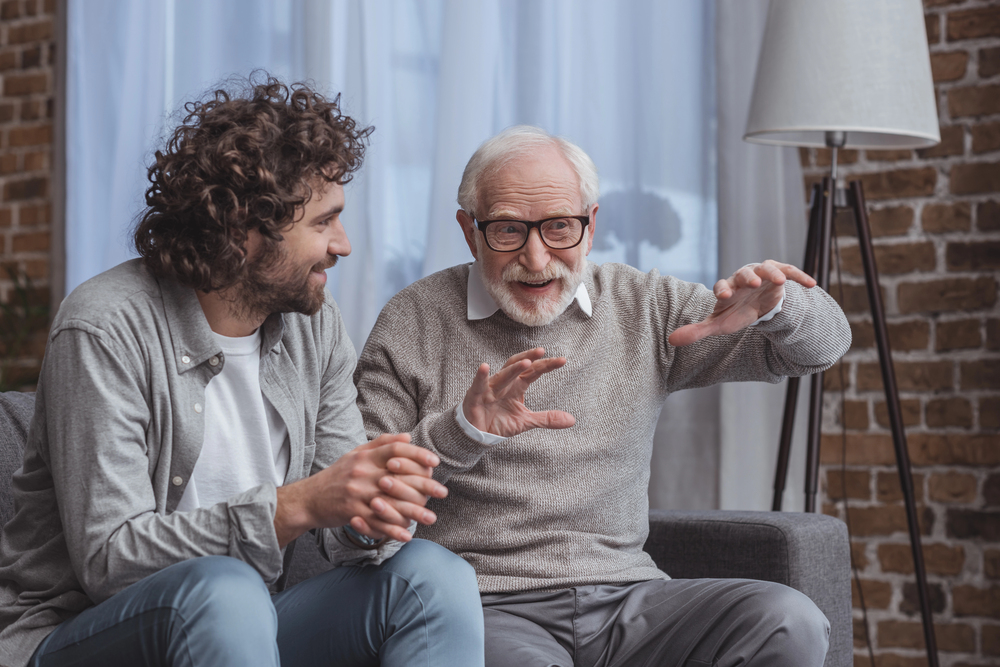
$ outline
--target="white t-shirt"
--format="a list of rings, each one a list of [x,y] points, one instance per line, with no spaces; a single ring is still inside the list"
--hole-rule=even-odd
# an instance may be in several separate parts
[[[223,370],[210,380],[206,388],[204,412],[205,430],[203,447],[176,511],[189,511],[200,507],[213,505],[266,482],[280,486],[284,481],[289,465],[289,444],[287,427],[273,406],[261,392],[259,377],[261,334],[260,329],[250,336],[233,338],[213,333],[223,352]]]

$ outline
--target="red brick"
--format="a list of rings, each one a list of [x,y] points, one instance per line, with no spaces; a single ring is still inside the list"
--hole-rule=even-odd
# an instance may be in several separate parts
[[[48,151],[36,151],[25,153],[23,157],[24,160],[23,169],[26,172],[47,170],[48,166]]]
[[[824,391],[838,391],[842,388],[841,377],[842,371],[845,379],[848,377],[848,370],[843,368],[839,361],[825,372],[823,380]]]
[[[929,323],[925,320],[910,320],[902,322],[891,323],[887,325],[887,329],[891,350],[898,351],[926,350],[929,344],[930,332]]]
[[[852,341],[850,350],[857,350],[870,348],[874,346],[874,331],[872,323],[868,321],[862,321],[854,320],[849,322],[852,335]]]
[[[921,609],[917,587],[915,582],[904,582],[903,587],[903,595],[899,605],[899,611],[905,614],[910,615],[920,613]],[[938,583],[929,583],[927,586],[928,605],[931,611],[936,614],[943,613],[946,605],[946,596],[942,585]]]
[[[1000,655],[1000,625],[996,625],[982,624],[982,650],[984,654],[993,656]]]
[[[899,161],[912,159],[914,153],[909,149],[891,149],[887,150],[865,150],[866,158],[870,161]]]
[[[922,168],[906,169],[865,174],[859,176],[864,188],[866,199],[874,200],[909,197],[928,196],[933,194],[937,180],[937,170],[931,166]]]
[[[7,123],[13,120],[15,108],[13,104],[5,103],[0,105],[0,123]]]
[[[1000,202],[994,201],[981,202],[977,206],[977,228],[981,231],[993,231],[1000,230]]]
[[[955,576],[962,571],[965,561],[965,549],[961,546],[951,546],[941,543],[931,543],[923,542],[922,547],[926,571],[930,574],[945,576]],[[914,570],[911,545],[907,543],[883,543],[878,546],[878,556],[883,572],[893,572],[905,574],[913,574]]]
[[[0,71],[6,71],[14,69],[18,67],[17,51],[8,50],[6,51],[0,51]]]
[[[48,260],[41,259],[24,261],[24,272],[27,277],[33,280],[40,280],[47,279],[50,275],[50,268]],[[40,340],[39,359],[44,353],[46,340]]]
[[[12,209],[8,207],[4,207],[0,209],[0,228],[6,228],[11,226],[12,222]]]
[[[964,398],[954,397],[946,399],[936,399],[929,401],[926,406],[926,423],[929,428],[942,428],[951,427],[972,428],[972,407],[970,402]]]
[[[953,385],[953,363],[948,361],[903,362],[894,362],[897,387],[902,391],[919,391],[951,389]],[[859,363],[857,368],[856,383],[858,391],[873,391],[882,389],[881,369],[879,363]]]
[[[876,476],[876,499],[880,502],[885,503],[898,502],[903,500],[902,488],[899,479],[898,467],[896,471],[890,472],[878,472]],[[919,503],[923,502],[924,498],[924,475],[919,473],[911,474],[911,479],[914,490],[915,499]]]
[[[845,313],[852,314],[870,312],[870,307],[868,302],[867,289],[865,285],[843,284],[842,289],[835,280],[831,282],[829,293],[841,306]],[[882,296],[883,304],[885,301],[885,287],[882,288]]]
[[[861,583],[864,596],[865,607],[872,609],[888,609],[892,596],[892,585],[888,582],[866,579],[862,579]],[[852,606],[857,609],[861,609],[860,597],[858,592],[857,581],[852,579],[851,585],[852,591]]]
[[[970,243],[948,243],[946,250],[946,263],[949,270],[966,271],[973,271],[992,270],[1000,268],[1000,241],[982,241]]]
[[[971,227],[971,205],[967,201],[951,204],[928,204],[924,206],[921,215],[921,226],[924,231],[930,233],[943,233],[963,231],[969,231]]]
[[[19,226],[23,228],[43,224],[47,224],[51,222],[51,207],[49,203],[37,205],[21,205],[19,212]]]
[[[918,150],[917,153],[922,158],[945,157],[949,156],[962,155],[964,152],[964,128],[960,125],[953,125],[951,126],[942,126],[939,130],[941,139],[940,143],[932,147]]]
[[[8,44],[24,44],[32,42],[46,41],[53,38],[53,23],[51,19],[47,19],[39,21],[12,25],[8,27]]]
[[[47,230],[43,232],[33,232],[13,235],[13,252],[46,252],[50,250],[50,234]]]
[[[892,275],[908,273],[919,271],[933,271],[936,263],[935,249],[933,243],[928,242],[881,244],[873,246],[875,261],[879,275]],[[845,272],[860,276],[864,274],[860,254],[859,246],[853,245],[841,248],[842,268]]]
[[[968,310],[987,308],[996,303],[997,289],[996,280],[991,277],[974,278],[955,278],[921,282],[901,283],[898,287],[898,305],[900,313],[934,312]]]
[[[977,389],[995,390],[1000,388],[1000,359],[983,359],[966,363],[961,361],[960,368],[961,385],[964,390]]]
[[[886,536],[898,533],[905,533],[908,529],[904,508],[900,505],[887,505],[871,507],[848,507],[852,535],[857,537]]]
[[[954,194],[975,194],[1000,192],[1000,162],[979,162],[977,163],[957,164],[952,168],[950,176],[950,191]],[[1000,85],[997,89],[998,98],[1000,96]]]
[[[935,351],[946,351],[960,349],[971,349],[980,347],[982,340],[980,332],[980,321],[976,319],[962,319],[964,320],[938,322],[936,328],[936,336]]]
[[[6,154],[0,155],[0,174],[6,175],[17,172],[18,168],[18,154],[8,153]]]
[[[22,69],[29,69],[39,67],[42,63],[44,51],[41,45],[36,45],[31,47],[25,48],[22,54],[21,65]]]
[[[874,667],[927,667],[927,662],[926,657],[921,658],[909,657],[900,654],[879,650],[877,653],[877,662]],[[853,667],[873,667],[869,660],[867,653],[855,653],[854,658]],[[856,642],[856,646],[863,649],[866,648],[866,644]],[[954,665],[951,667],[964,667],[959,665]]]
[[[991,48],[984,48],[979,50],[979,66],[978,73],[981,78],[988,78],[1000,73],[1000,47],[993,47]]]
[[[876,238],[906,234],[912,227],[914,219],[914,210],[908,206],[896,206],[869,210],[869,226],[872,237]],[[852,235],[856,234],[853,223],[852,224]]]
[[[852,149],[838,150],[838,165],[852,164],[857,162],[859,155],[859,151]],[[817,167],[830,167],[832,155],[830,149],[822,148],[818,148],[815,154],[815,162]]]
[[[22,127],[15,127],[8,131],[8,145],[12,147],[18,147],[45,144],[51,144],[53,140],[52,130],[53,130],[51,123],[46,125]]]
[[[935,434],[931,433],[907,433],[908,449],[912,464],[918,466],[945,465],[980,466],[1000,466],[1000,435],[989,433],[964,434],[956,433]]]
[[[951,12],[947,16],[947,37],[948,41],[1000,36],[1000,7],[987,7],[985,8]]]
[[[48,196],[48,179],[44,177],[34,177],[21,180],[8,182],[4,185],[3,194],[3,201],[17,201],[26,199],[43,198]]]
[[[982,616],[1000,618],[1000,587],[992,587],[984,589],[966,585],[957,585],[952,588],[953,609],[956,616]]]
[[[0,6],[0,20],[9,20],[19,18],[21,14],[19,0],[5,0]]]
[[[927,34],[928,44],[935,44],[940,41],[941,33],[940,25],[941,21],[939,14],[925,14],[925,26]]]
[[[928,491],[931,500],[947,503],[971,503],[976,499],[978,486],[976,477],[970,474],[954,472],[930,475]]]
[[[996,506],[1000,505],[1000,473],[994,473],[989,476],[984,483],[983,488],[983,496],[986,506]]]
[[[846,460],[848,465],[895,465],[895,456],[891,436],[887,434],[857,433],[848,433],[846,447]],[[820,456],[822,464],[841,464],[843,445],[841,435],[823,434],[821,438],[821,447]]]
[[[994,151],[1000,149],[1000,122],[994,122],[992,123],[986,123],[974,126],[971,129],[973,153],[979,154]]]
[[[827,474],[827,484],[826,489],[827,497],[833,500],[840,500],[845,497],[844,493],[846,490],[846,497],[851,499],[870,500],[871,495],[870,483],[871,479],[870,474],[867,470],[847,470],[845,475],[840,469],[828,469]]]
[[[4,76],[3,87],[3,95],[8,97],[26,95],[34,93],[43,93],[48,91],[48,76],[44,73],[33,73],[29,74],[8,74]]]
[[[1000,429],[1000,397],[983,397],[979,399],[980,422],[981,428],[988,429]]]
[[[1000,512],[960,509],[948,509],[946,513],[946,532],[948,537],[960,539],[981,539],[987,542],[1000,542]]]
[[[951,52],[940,52],[931,54],[930,58],[933,80],[936,82],[949,81],[953,81],[961,79],[965,76],[969,56],[967,52],[963,51],[953,51]]]
[[[922,622],[885,620],[878,622],[878,631],[879,646],[884,647],[924,649]],[[935,623],[934,628],[937,645],[940,651],[973,653],[976,649],[976,635],[974,626],[963,624],[945,624]]]
[[[905,427],[920,425],[921,420],[921,414],[920,401],[916,399],[901,399],[900,404],[901,414],[904,426]],[[875,417],[878,424],[885,428],[890,428],[890,423],[886,401],[877,401],[874,406]]]
[[[853,430],[867,430],[869,426],[868,409],[868,405],[867,401],[859,401],[845,400],[844,405],[843,420],[847,428]]]
[[[984,564],[983,567],[984,574],[989,578],[994,579],[1000,579],[1000,550],[990,549],[984,550],[983,559]]]

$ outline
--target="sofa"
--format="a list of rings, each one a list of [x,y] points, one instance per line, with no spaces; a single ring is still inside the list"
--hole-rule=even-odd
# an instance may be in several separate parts
[[[746,578],[777,582],[793,587],[809,596],[831,621],[831,638],[825,667],[852,667],[853,655],[849,542],[845,524],[834,518],[816,514],[728,511],[654,511],[650,511],[650,532],[645,548],[660,568],[675,578]],[[0,392],[0,525],[5,524],[14,513],[9,481],[20,466],[28,429],[34,410],[34,395],[29,393]],[[317,550],[311,535],[307,534],[295,541],[284,585],[292,585],[330,567]]]

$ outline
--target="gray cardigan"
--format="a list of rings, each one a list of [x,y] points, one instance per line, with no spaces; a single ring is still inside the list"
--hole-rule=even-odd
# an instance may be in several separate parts
[[[12,482],[17,511],[0,536],[0,664],[23,666],[44,637],[63,621],[170,564],[202,555],[228,555],[250,564],[270,586],[282,574],[283,556],[274,532],[275,485],[262,484],[216,505],[189,512],[174,512],[199,455],[204,435],[204,388],[225,363],[193,290],[151,276],[137,259],[125,263],[81,285],[63,302],[50,333],[37,392],[36,407],[22,465]],[[356,355],[330,294],[316,316],[273,315],[264,323],[260,371],[261,389],[288,425],[291,461],[285,484],[321,470],[366,440],[351,379]],[[320,531],[320,546],[335,563],[362,558],[369,553],[346,547],[340,530]],[[208,362],[214,356],[223,360],[215,366]]]

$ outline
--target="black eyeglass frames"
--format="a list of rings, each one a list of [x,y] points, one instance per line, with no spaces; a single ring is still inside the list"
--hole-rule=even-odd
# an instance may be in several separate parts
[[[589,216],[559,216],[536,221],[508,220],[494,220],[476,221],[477,228],[483,233],[489,247],[496,252],[512,252],[521,249],[526,243],[531,229],[537,228],[542,241],[549,248],[559,250],[573,248],[581,242],[585,228],[589,223]]]

